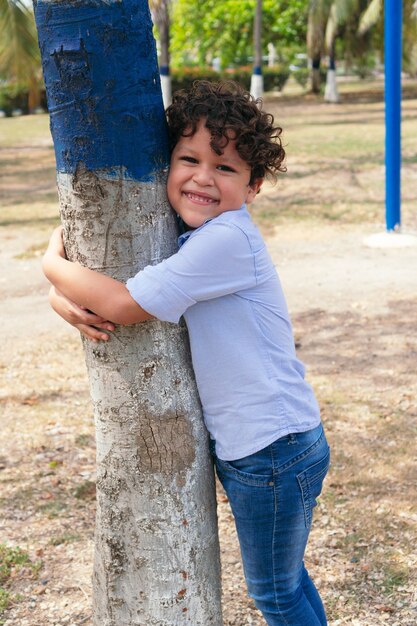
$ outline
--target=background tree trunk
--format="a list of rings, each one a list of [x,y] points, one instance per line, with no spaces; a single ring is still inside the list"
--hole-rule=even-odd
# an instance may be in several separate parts
[[[253,71],[251,79],[251,83],[250,92],[254,98],[262,97],[263,93],[262,59],[262,0],[257,0],[256,4],[254,22],[254,35],[253,40],[254,56]]]
[[[321,78],[320,73],[320,69],[321,57],[323,52],[325,24],[326,18],[325,9],[326,3],[322,0],[319,2],[311,2],[308,15],[307,38],[307,49],[310,65],[311,63],[311,91],[316,94],[320,93]]]
[[[329,48],[329,65],[327,70],[326,79],[326,83],[324,96],[324,100],[331,103],[338,103],[340,100],[337,84],[336,70],[335,53],[335,39],[333,39]]]
[[[97,446],[97,515],[94,578],[94,625],[99,626],[221,626],[219,562],[213,471],[191,366],[185,326],[153,322],[117,329],[109,343],[84,343],[96,424]],[[148,6],[144,0],[110,2],[103,0],[41,0],[34,4],[57,163],[59,198],[69,258],[123,281],[149,263],[156,263],[176,251],[176,223],[165,196],[165,179],[169,156],[157,64]]]
[[[150,0],[150,6],[154,20],[157,26],[159,34],[160,52],[159,66],[164,107],[167,108],[172,100],[172,95],[170,69],[170,52],[169,48],[170,44],[170,0]]]

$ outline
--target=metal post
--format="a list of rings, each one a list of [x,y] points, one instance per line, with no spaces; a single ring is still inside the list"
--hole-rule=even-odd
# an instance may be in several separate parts
[[[385,37],[385,112],[386,128],[385,151],[386,173],[386,229],[390,231],[399,229],[401,221],[400,212],[401,201],[400,194],[401,146],[401,69],[402,47],[402,0],[385,0]]]

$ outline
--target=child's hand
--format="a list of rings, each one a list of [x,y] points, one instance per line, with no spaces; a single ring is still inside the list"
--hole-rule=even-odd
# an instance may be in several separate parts
[[[52,285],[49,294],[49,301],[53,309],[66,321],[80,331],[83,336],[92,341],[96,342],[100,340],[105,341],[109,340],[109,335],[100,331],[99,329],[114,331],[115,327],[114,324],[78,305],[67,298]]]
[[[66,258],[66,255],[62,237],[63,233],[63,226],[58,226],[60,227],[55,228],[51,236],[46,253],[47,254],[51,254],[61,256],[62,258]]]

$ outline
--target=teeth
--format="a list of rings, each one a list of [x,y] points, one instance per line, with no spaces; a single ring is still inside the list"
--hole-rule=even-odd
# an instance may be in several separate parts
[[[200,201],[198,202],[203,202],[207,203],[207,204],[216,202],[214,199],[206,197],[191,193],[186,193],[185,195],[191,200]]]

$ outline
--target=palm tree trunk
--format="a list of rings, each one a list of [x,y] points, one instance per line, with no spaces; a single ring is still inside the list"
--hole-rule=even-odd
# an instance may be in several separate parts
[[[163,100],[165,108],[168,107],[172,100],[171,80],[170,71],[170,19],[169,8],[170,0],[150,0],[150,6],[154,20],[158,27],[160,47],[160,54],[159,65]]]
[[[254,54],[253,75],[252,73],[250,92],[256,98],[260,98],[263,94],[262,58],[262,0],[257,0],[254,21],[254,36],[253,40]]]
[[[308,15],[307,38],[307,46],[308,54],[311,65],[311,91],[316,94],[320,93],[320,83],[321,85],[320,68],[321,58],[323,49],[324,35],[324,27],[323,8],[321,3],[315,4],[313,2]]]
[[[219,559],[213,471],[191,366],[185,326],[153,322],[117,329],[109,343],[84,345],[95,416],[97,445],[97,513],[94,576],[94,626],[221,626]],[[166,130],[149,9],[146,0],[104,1],[38,0],[35,9],[57,163],[60,206],[69,258],[123,281],[149,263],[156,263],[176,251],[176,224],[165,194],[165,174],[169,159]]]
[[[28,105],[28,109],[29,113],[34,112],[40,105],[41,99],[41,95],[40,88],[38,82],[33,74],[32,74],[29,79]]]
[[[333,40],[329,50],[329,66],[327,72],[326,79],[326,83],[324,97],[325,101],[332,103],[338,103],[340,99],[338,90],[337,85],[336,74],[335,51],[335,40]]]

